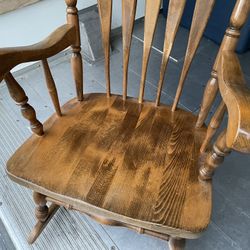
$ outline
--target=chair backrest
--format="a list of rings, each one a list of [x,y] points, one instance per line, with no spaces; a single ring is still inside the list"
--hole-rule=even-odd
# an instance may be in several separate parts
[[[240,34],[240,30],[246,21],[249,13],[249,0],[237,0],[233,12],[231,16],[229,28],[226,30],[224,38],[212,70],[211,77],[207,84],[201,105],[196,126],[198,128],[202,126],[208,115],[212,105],[219,90],[217,69],[222,51],[227,50],[235,51]],[[216,0],[196,0],[188,42],[183,65],[176,93],[172,107],[172,111],[175,111],[182,93],[185,81],[207,24]],[[164,77],[170,56],[187,0],[169,0],[162,60],[159,70],[159,76],[158,89],[155,102],[156,106],[160,105],[161,94],[164,81]],[[158,17],[161,5],[161,0],[145,0],[144,38],[144,42],[142,62],[142,66],[140,88],[138,99],[138,103],[143,103],[146,78],[150,54]],[[122,4],[122,25],[123,47],[123,98],[125,101],[127,97],[128,77],[128,71],[132,36],[137,4],[137,0],[121,0]],[[112,0],[98,0],[98,5],[101,23],[104,50],[105,54],[105,68],[107,96],[110,96],[110,36],[112,17]],[[225,103],[222,101],[217,110],[210,124],[208,133],[205,141],[202,146],[201,151],[204,152],[220,124],[226,111]]]
[[[196,0],[190,32],[183,66],[172,109],[174,111],[178,104],[188,72],[202,37],[215,3],[215,0]],[[164,48],[161,66],[159,70],[159,75],[158,92],[156,98],[156,105],[159,105],[163,82],[166,69],[170,55],[180,23],[183,13],[185,5],[187,0],[169,0],[169,3],[165,36]],[[145,0],[145,14],[144,37],[144,45],[142,63],[141,79],[139,97],[138,96],[139,103],[143,103],[146,76],[150,53],[152,46],[152,42],[161,5],[161,0]],[[128,67],[133,29],[137,4],[137,0],[122,0],[122,24],[123,46],[123,99],[125,100],[127,96],[128,74]],[[103,44],[105,55],[105,65],[107,92],[108,97],[110,94],[110,48],[110,31],[112,19],[112,0],[98,0],[98,6],[100,15],[103,38]],[[231,20],[231,30],[228,30],[228,36],[232,29],[239,30],[246,20],[246,17],[241,17],[243,9],[247,7],[249,1],[245,0],[238,0]],[[225,41],[222,47],[227,46]],[[237,21],[237,26],[234,25]]]

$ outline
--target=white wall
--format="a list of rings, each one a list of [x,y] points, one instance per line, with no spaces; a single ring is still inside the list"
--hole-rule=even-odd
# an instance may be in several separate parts
[[[28,45],[33,43],[39,41],[44,38],[57,27],[65,23],[66,17],[65,11],[66,7],[64,0],[42,0],[42,1],[32,5],[7,13],[0,15],[0,29],[1,33],[0,40],[0,47],[6,47],[24,45]],[[113,0],[113,27],[119,27],[121,24],[121,0]],[[96,4],[96,0],[78,0],[78,10],[83,9],[92,5]],[[139,0],[138,2],[137,17],[140,17],[144,15],[144,0]]]
[[[35,43],[43,39],[55,29],[59,26],[65,23],[66,19],[66,5],[64,0],[43,0],[37,3],[11,12],[0,15],[0,48],[5,47],[28,45]],[[121,0],[113,0],[113,20],[112,24],[113,28],[119,27],[121,24]],[[97,0],[78,0],[78,4],[77,6],[79,10],[86,8],[97,3]],[[144,16],[144,4],[145,0],[138,0],[137,18]],[[15,70],[22,68],[27,64],[17,66]]]

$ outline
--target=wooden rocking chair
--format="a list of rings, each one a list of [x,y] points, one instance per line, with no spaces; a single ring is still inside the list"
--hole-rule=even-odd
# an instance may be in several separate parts
[[[186,77],[216,0],[196,0],[196,4],[185,58],[175,99],[172,107],[159,104],[165,71],[185,5],[186,0],[170,0],[168,12],[164,50],[160,71],[158,92],[155,103],[144,101],[144,89],[148,63],[154,33],[162,0],[146,0],[144,47],[142,63],[142,73],[138,100],[127,97],[128,69],[131,41],[136,9],[137,0],[122,0],[123,68],[123,96],[112,95],[110,89],[110,36],[112,9],[112,0],[99,0],[98,4],[103,38],[107,94],[83,94],[83,78],[78,16],[75,0],[66,0],[67,8],[67,24],[59,28],[41,43],[25,47],[0,49],[0,80],[5,79],[11,96],[20,107],[23,115],[30,123],[31,128],[34,133],[15,153],[7,163],[7,175],[14,181],[34,191],[34,200],[37,206],[35,212],[38,222],[28,238],[29,244],[34,242],[60,206],[80,211],[105,224],[128,227],[142,233],[169,240],[170,249],[184,249],[185,240],[199,237],[209,224],[211,212],[211,179],[215,169],[231,150],[250,153],[250,92],[247,88],[235,50],[241,28],[248,17],[250,4],[249,0],[238,0],[231,17],[230,27],[227,29],[210,78],[204,93],[199,116],[177,108]],[[28,97],[9,71],[14,67],[23,62],[42,60],[48,88],[56,111],[43,125],[37,120],[35,111],[28,103]],[[71,100],[60,108],[55,84],[48,65],[47,58],[63,50],[69,46],[73,48],[72,67],[76,85],[77,98]],[[222,95],[222,100],[208,127],[204,123],[213,102],[218,92]],[[226,110],[228,114],[228,126],[217,138],[215,144],[210,145],[211,140],[220,125]],[[53,203],[48,209],[47,202]]]

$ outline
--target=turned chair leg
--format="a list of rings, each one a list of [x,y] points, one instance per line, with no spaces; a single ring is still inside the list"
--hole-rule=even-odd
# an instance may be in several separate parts
[[[185,247],[185,239],[181,238],[176,238],[170,237],[169,241],[168,245],[169,243],[169,246],[170,250],[183,250]]]
[[[33,193],[33,198],[36,205],[35,214],[36,217],[38,222],[37,222],[35,226],[31,232],[28,238],[28,243],[31,244],[35,242],[35,241],[44,229],[59,207],[58,205],[52,203],[50,207],[48,209],[46,198],[44,195],[36,192]]]

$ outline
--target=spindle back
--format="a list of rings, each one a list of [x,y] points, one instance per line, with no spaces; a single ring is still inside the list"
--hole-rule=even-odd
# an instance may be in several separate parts
[[[180,99],[186,78],[200,42],[207,24],[215,3],[215,0],[196,0],[188,42],[184,61],[180,77],[178,86],[172,107],[172,111],[174,111],[178,105],[179,99]],[[159,78],[157,95],[155,101],[157,107],[160,103],[161,94],[164,81],[164,77],[171,51],[173,47],[176,36],[187,0],[169,0],[168,12],[166,24],[164,47],[161,66],[159,70]],[[139,94],[138,99],[139,103],[143,103],[146,77],[151,49],[156,26],[162,0],[145,0],[144,39],[141,77]],[[125,101],[127,97],[128,77],[128,71],[132,36],[135,19],[137,3],[137,0],[121,0],[122,6],[122,26],[123,48],[123,98]],[[103,45],[105,53],[105,71],[107,86],[107,95],[110,96],[110,31],[112,20],[112,0],[98,0],[98,5],[100,16],[103,39]],[[239,19],[241,11],[248,6],[248,1],[244,0],[238,0],[235,6],[235,9],[231,19],[231,23],[232,29],[239,30],[246,20],[246,18],[240,26],[235,25],[235,21]],[[202,116],[198,122],[198,128],[203,123],[208,113],[207,111],[202,110]],[[223,41],[222,48],[227,48],[227,43]],[[209,109],[210,105],[205,104],[205,109]],[[214,76],[216,73],[216,65],[213,71]],[[208,98],[206,95],[204,98]]]

